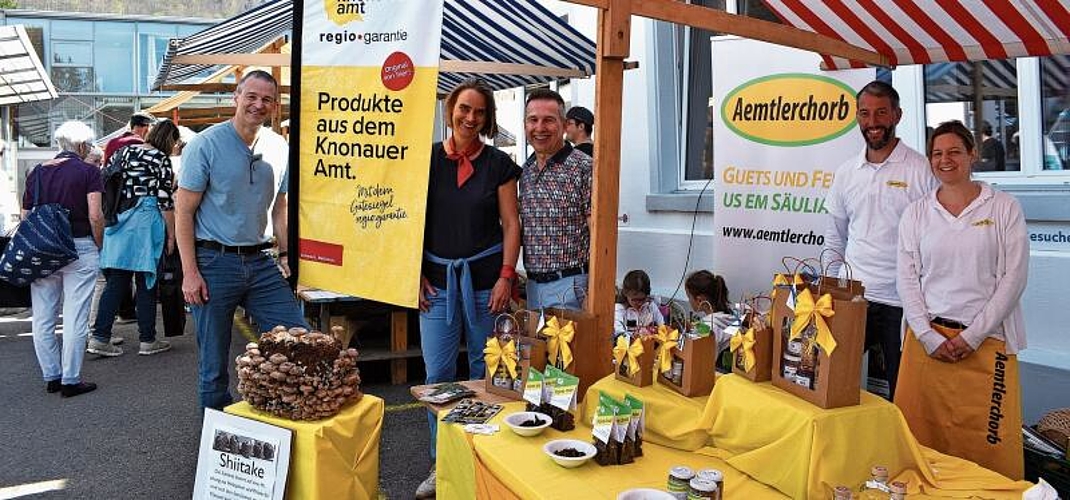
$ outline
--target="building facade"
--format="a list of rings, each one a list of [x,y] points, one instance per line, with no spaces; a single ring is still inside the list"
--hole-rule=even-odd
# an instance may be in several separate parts
[[[0,24],[24,26],[33,46],[59,94],[58,99],[10,106],[4,109],[0,137],[7,145],[0,171],[0,190],[4,193],[0,209],[5,223],[9,223],[18,206],[12,203],[27,168],[55,155],[52,133],[63,121],[76,120],[87,122],[100,138],[124,127],[133,112],[151,107],[174,92],[152,92],[150,88],[170,39],[187,36],[217,23],[217,19],[138,16],[23,10],[0,10]],[[190,104],[217,105],[219,97],[204,97]]]

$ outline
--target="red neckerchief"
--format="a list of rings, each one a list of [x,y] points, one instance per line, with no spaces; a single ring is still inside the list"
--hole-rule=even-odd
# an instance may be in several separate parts
[[[457,178],[457,184],[458,188],[462,187],[465,182],[474,174],[474,167],[471,162],[479,156],[483,150],[484,144],[481,140],[477,139],[472,141],[464,151],[457,151],[452,135],[444,145],[448,160],[458,161]]]

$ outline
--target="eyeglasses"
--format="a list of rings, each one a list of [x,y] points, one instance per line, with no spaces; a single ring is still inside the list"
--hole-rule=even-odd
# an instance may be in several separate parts
[[[253,175],[255,164],[257,161],[261,161],[264,156],[260,153],[256,153],[251,155],[249,163],[249,182],[252,186],[254,180]]]

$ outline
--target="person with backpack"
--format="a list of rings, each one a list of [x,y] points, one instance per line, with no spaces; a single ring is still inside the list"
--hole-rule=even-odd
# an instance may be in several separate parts
[[[121,297],[129,293],[131,277],[136,281],[136,305],[140,344],[138,355],[152,355],[169,350],[172,346],[168,342],[156,339],[157,271],[162,255],[175,252],[174,207],[174,176],[169,155],[180,136],[177,126],[169,120],[162,120],[148,133],[145,143],[126,146],[115,153],[101,173],[105,189],[103,208],[106,226],[100,260],[106,282],[98,303],[98,310],[87,352],[107,357],[123,355],[123,349],[111,343],[112,328]]]

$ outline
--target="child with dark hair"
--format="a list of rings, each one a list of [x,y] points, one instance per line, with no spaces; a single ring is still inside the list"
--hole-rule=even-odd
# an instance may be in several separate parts
[[[651,288],[649,275],[641,270],[632,270],[625,275],[615,308],[615,321],[614,334],[618,335],[631,331],[664,325],[665,320],[656,302],[650,298]]]
[[[685,289],[692,310],[701,314],[701,321],[710,325],[712,332],[716,339],[719,353],[728,347],[730,335],[724,332],[735,318],[731,311],[728,298],[729,292],[723,277],[714,274],[704,269],[693,273],[688,277],[685,283]]]

